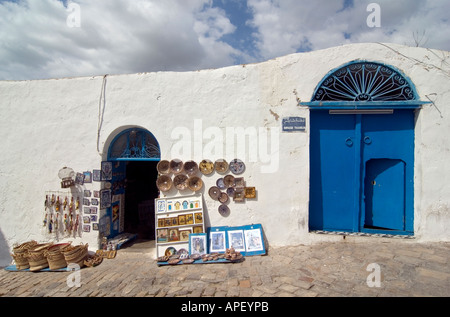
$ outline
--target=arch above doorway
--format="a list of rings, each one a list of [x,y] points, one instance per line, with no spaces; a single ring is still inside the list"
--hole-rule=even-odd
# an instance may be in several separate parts
[[[141,128],[129,128],[118,134],[112,141],[108,151],[108,161],[130,161],[134,160],[151,161],[159,161],[161,157],[159,144],[153,134],[146,130]]]

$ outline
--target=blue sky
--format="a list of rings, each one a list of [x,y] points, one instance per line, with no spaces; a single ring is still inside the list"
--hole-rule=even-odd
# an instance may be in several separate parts
[[[450,51],[448,32],[450,25],[450,0],[345,0],[102,0],[0,0],[0,80],[18,80],[161,71],[187,71],[258,62],[293,53],[324,49],[330,47],[352,43],[373,42],[394,43]],[[372,12],[367,10],[369,4],[374,2],[379,5],[380,27],[369,27],[366,20]]]

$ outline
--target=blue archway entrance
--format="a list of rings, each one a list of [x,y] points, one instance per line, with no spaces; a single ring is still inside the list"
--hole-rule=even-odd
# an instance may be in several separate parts
[[[112,179],[110,183],[112,200],[111,207],[107,209],[107,216],[110,220],[109,238],[114,237],[123,232],[132,234],[136,234],[139,239],[149,239],[154,240],[155,231],[154,226],[154,199],[158,197],[158,190],[156,186],[157,173],[156,166],[160,159],[160,149],[159,144],[153,134],[146,130],[141,128],[131,128],[123,131],[114,138],[109,147],[108,154],[108,161],[112,163]]]
[[[350,63],[330,72],[316,88],[311,102],[302,104],[310,107],[310,185],[309,230],[382,233],[409,235],[414,234],[414,138],[415,110],[425,103],[419,100],[412,83],[396,69],[379,63],[359,61]]]

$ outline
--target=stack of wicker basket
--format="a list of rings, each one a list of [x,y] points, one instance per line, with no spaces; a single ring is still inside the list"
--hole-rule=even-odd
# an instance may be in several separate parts
[[[62,250],[65,260],[67,264],[71,264],[73,263],[78,264],[81,269],[84,265],[84,260],[88,258],[88,244],[83,245],[82,243],[81,245],[75,246],[71,246],[67,247]]]
[[[49,264],[47,259],[46,254],[48,250],[53,244],[54,243],[46,243],[42,244],[38,244],[34,246],[28,250],[28,259],[30,267],[30,271],[38,271],[43,269],[49,267]]]
[[[67,263],[64,256],[63,251],[71,246],[71,243],[64,243],[60,244],[57,244],[52,246],[47,250],[46,255],[49,265],[50,270],[55,270],[67,267]]]
[[[33,247],[37,245],[37,241],[31,240],[33,241],[26,242],[14,247],[13,250],[13,254],[11,254],[18,270],[22,270],[30,268],[30,266],[28,258],[28,250]]]

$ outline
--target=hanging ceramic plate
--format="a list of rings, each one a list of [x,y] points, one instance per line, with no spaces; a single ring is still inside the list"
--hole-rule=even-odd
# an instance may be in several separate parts
[[[219,199],[221,192],[219,188],[215,186],[214,186],[209,189],[209,194],[212,199],[217,200]]]
[[[215,167],[215,169],[218,173],[223,174],[227,172],[229,167],[228,163],[223,159],[220,159],[216,161],[214,165]]]
[[[219,187],[219,189],[225,189],[226,187],[224,183],[224,179],[223,178],[219,178],[216,182],[217,187]]]
[[[161,160],[163,161],[158,162],[157,167],[157,171],[161,174],[169,174],[170,172],[170,162],[166,160]]]
[[[235,188],[233,187],[228,187],[226,191],[228,196],[232,198],[234,198]]]
[[[214,170],[214,163],[209,160],[202,160],[199,165],[199,168],[202,174],[207,175],[211,174]]]
[[[160,191],[165,192],[170,190],[172,186],[172,180],[169,176],[165,175],[161,175],[157,180],[157,186]]]
[[[241,189],[245,187],[245,181],[243,177],[238,177],[240,178],[235,178],[235,188],[238,189],[238,188]]]
[[[202,181],[199,177],[195,176],[191,176],[188,180],[188,186],[192,191],[196,191],[200,190],[203,186],[203,182]]]
[[[235,180],[234,176],[230,175],[228,175],[224,177],[224,184],[226,188],[233,187],[235,184]]]
[[[180,173],[183,171],[183,162],[181,160],[177,159],[173,159],[170,163],[170,171],[175,174],[179,174]]]
[[[226,204],[224,203],[228,202],[229,197],[228,196],[226,193],[221,193],[218,200],[223,204]]]
[[[235,159],[231,161],[229,165],[229,168],[232,173],[236,175],[242,174],[245,170],[245,165],[242,161],[238,159]]]
[[[196,162],[194,161],[188,161],[184,163],[184,170],[189,176],[194,175],[199,171],[198,166]]]
[[[173,183],[176,189],[177,188],[179,190],[183,190],[187,188],[188,186],[187,182],[188,178],[187,176],[183,174],[179,174],[174,177]]]
[[[230,211],[228,206],[221,204],[223,205],[220,205],[218,209],[219,213],[223,216],[228,216]]]

